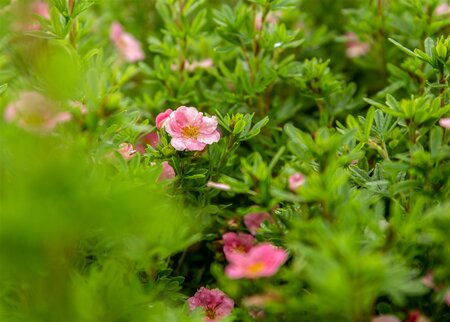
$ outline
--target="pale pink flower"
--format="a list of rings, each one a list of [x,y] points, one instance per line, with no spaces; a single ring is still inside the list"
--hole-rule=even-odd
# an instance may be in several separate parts
[[[276,274],[280,266],[286,261],[288,256],[286,251],[269,243],[262,243],[253,247],[246,253],[231,253],[228,259],[230,263],[225,270],[225,274],[232,279],[238,279],[243,278],[254,279],[264,277],[268,277]]]
[[[31,12],[48,20],[50,19],[49,7],[48,3],[47,3],[43,1],[34,1],[31,6]]]
[[[158,181],[162,181],[171,179],[175,177],[176,175],[176,174],[173,168],[167,161],[163,161],[162,164],[162,172],[159,177],[158,180]]]
[[[195,295],[189,298],[188,301],[189,309],[192,311],[199,307],[203,309],[204,315],[205,313],[204,321],[209,322],[214,322],[219,321],[230,314],[234,306],[234,301],[219,289],[208,289],[202,286],[195,294]]]
[[[450,307],[450,290],[446,292],[444,296],[444,301],[446,304],[446,305]]]
[[[349,32],[345,34],[346,42],[346,56],[350,58],[354,58],[362,56],[366,54],[370,51],[370,45],[369,43],[360,41],[360,40],[356,34],[352,32]]]
[[[69,121],[72,117],[70,113],[66,112],[58,112],[58,108],[57,103],[36,92],[24,92],[20,95],[18,100],[10,104],[6,109],[4,113],[4,118],[6,122],[15,122],[16,124],[24,129],[32,132],[47,133],[51,132],[58,124]]]
[[[152,146],[154,149],[159,143],[159,138],[157,133],[153,132],[149,132],[149,133],[142,135],[138,140],[136,144],[135,148],[139,153],[144,154],[147,146],[148,145]]]
[[[289,178],[289,189],[295,192],[299,189],[298,188],[304,184],[306,180],[304,175],[300,173],[293,173]]]
[[[223,252],[228,261],[229,259],[235,253],[247,253],[253,246],[255,240],[253,236],[249,234],[244,233],[240,233],[228,232],[223,235],[222,238],[224,243]]]
[[[261,213],[251,213],[244,216],[244,223],[248,230],[254,235],[258,232],[257,231],[261,226],[261,225],[264,221],[273,222],[272,218],[269,213],[265,212]]]
[[[393,315],[378,315],[380,316],[373,317],[371,321],[372,322],[400,322],[402,321],[395,316]]]
[[[213,60],[211,59],[203,59],[205,60],[198,61],[194,61],[191,63],[187,60],[186,59],[183,63],[183,69],[189,72],[194,72],[197,68],[200,69],[207,69],[212,67],[213,65]],[[180,67],[176,64],[172,64],[171,68],[173,71],[177,71]]]
[[[135,39],[132,35],[128,33],[123,30],[123,26],[117,22],[113,22],[111,26],[110,34],[110,38],[118,50],[121,55],[129,62],[134,62],[142,60],[146,57],[142,49],[139,41]]]
[[[422,284],[426,286],[431,289],[435,289],[436,287],[435,283],[434,282],[434,275],[432,271],[428,271],[426,275],[424,275],[421,279]]]
[[[120,153],[124,159],[128,161],[134,157],[136,153],[136,150],[134,149],[132,144],[128,143],[121,143],[116,151]]]
[[[446,3],[442,3],[435,9],[434,13],[436,16],[449,15],[450,13],[450,5]]]
[[[228,191],[232,189],[231,188],[228,184],[215,182],[211,181],[208,181],[206,185],[207,187],[214,188],[220,190]]]
[[[444,128],[449,129],[450,129],[450,118],[443,118],[439,120],[439,125]]]
[[[169,118],[165,121],[163,126],[167,132],[172,138],[170,143],[177,151],[202,151],[207,144],[211,144],[219,141],[220,137],[220,134],[217,130],[218,121],[216,117],[206,117],[194,107],[181,106],[170,114]]]
[[[275,25],[278,21],[281,16],[281,13],[279,12],[275,13],[269,12],[266,17],[265,19],[265,23]],[[262,23],[262,13],[260,12],[258,12],[255,17],[254,26],[255,30],[261,30],[263,26]]]
[[[170,109],[166,109],[165,111],[160,113],[156,116],[156,121],[155,119],[157,129],[161,129],[164,125],[167,120],[172,112],[174,111]]]
[[[187,60],[185,63],[185,68],[186,70],[191,72],[198,68],[203,69],[207,69],[212,67],[213,65],[213,60],[211,59],[203,59],[205,60],[198,61],[194,61],[191,63],[190,64]]]

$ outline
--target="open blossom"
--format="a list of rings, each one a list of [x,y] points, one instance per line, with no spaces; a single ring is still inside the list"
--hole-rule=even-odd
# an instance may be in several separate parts
[[[128,143],[121,143],[116,151],[120,153],[123,158],[128,161],[129,160],[133,158],[136,152],[132,144]]]
[[[227,295],[217,288],[213,289],[208,289],[202,286],[195,294],[195,295],[189,298],[188,301],[189,307],[191,311],[199,307],[202,308],[205,315],[204,321],[208,322],[212,322],[219,321],[230,314],[234,306],[234,301],[227,296]]]
[[[6,122],[14,122],[24,129],[32,132],[47,133],[51,132],[55,128],[57,124],[69,121],[72,117],[69,112],[58,112],[57,103],[36,92],[24,92],[20,95],[18,100],[10,104],[6,109],[4,113],[4,118]]]
[[[162,128],[169,117],[170,115],[173,111],[172,109],[166,109],[165,111],[160,113],[156,116],[156,121],[155,119],[157,129],[161,129]]]
[[[450,307],[450,290],[446,292],[444,296],[444,301],[446,304],[446,305]]]
[[[228,184],[215,182],[211,181],[208,181],[206,185],[207,187],[214,188],[220,190],[228,191],[232,189],[231,188]]]
[[[371,321],[374,322],[402,322],[396,316],[392,315],[381,315],[379,316],[373,317]]]
[[[447,15],[445,14],[450,15],[450,5],[446,3],[443,3],[436,7],[436,8],[434,12],[435,15],[438,16]]]
[[[232,279],[238,279],[243,278],[254,279],[264,277],[268,277],[276,274],[280,266],[286,261],[288,256],[286,251],[269,243],[262,243],[253,247],[246,253],[233,253],[228,259],[230,263],[225,270],[225,274]]]
[[[444,128],[449,129],[450,129],[450,118],[443,118],[439,120],[439,125]]]
[[[149,132],[149,133],[142,135],[138,140],[136,144],[135,148],[138,152],[142,154],[145,153],[145,150],[148,144],[154,148],[159,144],[159,138],[157,133],[153,132]]]
[[[132,35],[124,31],[122,26],[120,23],[114,22],[111,26],[110,34],[110,38],[122,56],[129,62],[134,62],[142,60],[146,57],[142,49],[139,41],[135,39]]]
[[[293,191],[294,192],[296,192],[300,186],[301,186],[305,183],[305,179],[306,180],[304,175],[300,173],[293,173],[289,178],[289,189]]]
[[[244,223],[248,230],[254,235],[258,232],[257,231],[261,226],[261,225],[264,221],[273,222],[272,218],[269,213],[265,212],[261,213],[251,213],[244,216]]]
[[[228,261],[234,254],[239,253],[237,254],[247,253],[253,246],[255,240],[253,236],[249,234],[244,233],[240,233],[228,232],[223,235],[222,238],[224,243],[223,252]]]
[[[206,117],[194,107],[181,106],[170,114],[168,118],[163,123],[164,128],[172,138],[170,143],[177,151],[202,151],[207,144],[217,143],[220,138],[220,134],[217,130],[218,121],[217,121],[216,117]]]
[[[345,34],[346,42],[346,56],[350,58],[354,58],[362,56],[368,53],[370,49],[370,45],[369,43],[360,41],[357,35],[353,32],[349,32]]]

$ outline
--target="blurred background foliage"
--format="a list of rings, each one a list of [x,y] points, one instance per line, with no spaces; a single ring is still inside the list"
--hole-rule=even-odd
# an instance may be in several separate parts
[[[450,287],[450,166],[449,131],[436,124],[443,117],[449,117],[450,14],[436,11],[447,2],[436,0],[391,1],[381,0],[272,0],[224,1],[50,0],[48,18],[31,11],[32,1],[0,0],[0,110],[4,112],[26,92],[35,91],[50,99],[57,113],[69,112],[72,120],[58,125],[51,133],[36,133],[1,120],[0,157],[0,272],[2,321],[199,321],[201,316],[188,314],[184,301],[201,286],[219,287],[237,303],[231,319],[278,321],[369,321],[374,315],[393,314],[407,322],[412,310],[419,310],[432,321],[450,321],[445,297]],[[154,130],[154,118],[160,111],[182,105],[195,106],[202,112],[219,115],[222,139],[202,154],[176,153],[165,141],[126,162],[116,151],[121,142],[139,143],[143,135]],[[276,276],[261,280],[229,280],[223,273],[222,234],[228,231],[246,231],[241,220],[246,213],[267,210],[275,221],[264,224],[256,239],[288,248],[290,259]],[[137,62],[126,62],[109,37],[112,22],[118,22],[141,43],[145,58]],[[178,174],[172,182],[158,182],[161,161],[169,161]],[[288,177],[297,171],[305,175],[307,183],[294,193],[287,188]],[[230,185],[229,192],[205,187],[209,179]],[[420,281],[431,271],[434,285],[428,288]],[[258,304],[247,305],[251,296],[260,296]],[[39,124],[43,121],[31,115],[27,122]],[[209,60],[207,67],[191,66]]]

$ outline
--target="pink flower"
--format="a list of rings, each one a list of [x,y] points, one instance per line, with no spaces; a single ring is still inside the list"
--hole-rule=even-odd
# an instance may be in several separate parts
[[[220,190],[228,191],[232,189],[231,188],[228,184],[221,183],[210,181],[208,181],[206,185],[208,187],[214,188]]]
[[[49,8],[48,3],[47,3],[43,1],[34,1],[31,6],[31,12],[48,20],[50,19]]]
[[[234,306],[234,301],[228,297],[225,293],[218,289],[209,289],[202,287],[195,293],[195,295],[187,300],[191,311],[199,307],[202,308],[205,315],[204,321],[209,322],[219,321],[230,314]]]
[[[153,132],[149,132],[149,133],[143,135],[139,138],[135,148],[139,153],[144,154],[147,146],[148,145],[152,146],[154,149],[159,143],[159,138],[157,133]]]
[[[244,233],[240,233],[228,232],[223,235],[222,237],[224,244],[223,250],[226,258],[230,261],[230,257],[237,252],[239,254],[246,253],[252,248],[255,240],[253,236],[249,234]]]
[[[432,271],[428,271],[426,275],[421,278],[421,280],[422,284],[426,286],[431,289],[435,289],[436,287],[436,285],[434,283],[434,275]]]
[[[450,290],[446,292],[444,296],[444,301],[446,304],[446,305],[450,307]]]
[[[133,145],[129,143],[121,143],[116,151],[120,153],[124,159],[128,161],[129,160],[133,158],[136,152],[136,150],[134,150]]]
[[[194,61],[191,63],[187,60],[183,61],[184,66],[183,66],[186,71],[190,72],[194,72],[197,68],[202,69],[207,69],[212,67],[213,65],[213,60],[211,59],[203,59],[205,60],[198,61]],[[180,67],[176,64],[174,64],[170,67],[173,71],[177,71]]]
[[[414,310],[410,312],[406,320],[406,322],[429,322],[428,318],[422,314],[419,310]]]
[[[110,38],[122,56],[129,62],[134,62],[142,60],[146,57],[142,49],[139,41],[134,38],[131,34],[124,32],[123,28],[121,24],[114,21],[111,26],[110,34]]]
[[[173,168],[167,161],[163,161],[162,164],[162,172],[159,177],[158,180],[159,181],[168,180],[173,178],[177,175],[176,174]]]
[[[439,120],[439,125],[444,128],[449,129],[450,129],[450,118],[443,118]]]
[[[281,16],[281,14],[280,12],[274,13],[276,14],[269,12],[271,13],[268,13],[265,19],[265,23],[271,24],[274,25],[276,24]],[[255,30],[261,30],[263,26],[262,23],[262,13],[260,12],[258,12],[255,17],[254,26]]]
[[[66,112],[58,112],[58,106],[55,102],[36,92],[23,92],[17,101],[10,104],[6,109],[4,113],[4,118],[6,122],[14,122],[22,128],[31,132],[48,133],[52,131],[60,123],[69,121],[72,117],[70,113]]]
[[[156,117],[156,121],[155,119],[156,125],[156,126],[158,130],[162,128],[172,112],[174,111],[170,109],[166,109],[166,111],[159,113]]]
[[[345,34],[346,42],[346,56],[350,58],[354,58],[362,56],[368,53],[370,49],[370,44],[365,42],[361,42],[356,34],[352,32],[349,32]]]
[[[261,226],[261,225],[264,221],[273,222],[272,218],[269,213],[264,212],[262,213],[251,213],[244,216],[244,223],[248,230],[254,235],[258,232],[257,231]]]
[[[396,316],[392,315],[381,315],[379,316],[373,317],[371,321],[374,322],[402,322]]]
[[[262,243],[251,248],[248,252],[243,254],[237,253],[232,253],[228,260],[231,263],[225,268],[225,273],[229,278],[234,279],[246,278],[253,279],[264,277],[268,277],[276,274],[280,266],[286,261],[288,256],[285,250],[276,247],[269,243]]]
[[[220,139],[220,135],[217,129],[218,122],[215,116],[209,117],[203,116],[203,113],[198,112],[196,108],[192,107],[181,106],[175,111],[170,114],[168,118],[163,124],[164,127],[167,132],[172,138],[170,143],[177,151],[202,151],[207,144],[211,144],[216,142]]]
[[[446,3],[442,3],[435,9],[434,13],[436,16],[440,16],[448,14],[450,14],[450,5],[449,5]]]
[[[289,189],[293,191],[294,192],[296,192],[300,186],[301,186],[305,183],[305,179],[306,180],[304,175],[300,173],[293,173],[289,178]]]

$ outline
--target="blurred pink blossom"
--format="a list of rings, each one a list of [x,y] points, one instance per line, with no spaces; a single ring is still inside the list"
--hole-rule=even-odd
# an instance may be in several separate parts
[[[227,295],[217,288],[213,289],[208,289],[202,286],[195,294],[195,295],[189,298],[188,301],[189,309],[192,311],[199,307],[203,309],[204,315],[205,313],[204,321],[209,322],[214,322],[219,321],[230,314],[234,306],[234,301],[227,296]]]
[[[173,168],[167,161],[163,161],[162,164],[162,172],[159,177],[158,180],[158,181],[162,181],[171,179],[175,177],[176,175],[176,174]]]
[[[286,251],[269,243],[262,243],[253,247],[246,253],[232,253],[228,259],[230,263],[225,270],[225,274],[232,279],[238,279],[243,278],[254,279],[264,277],[268,277],[276,274],[280,266],[286,261],[288,256]]]
[[[261,226],[261,225],[264,221],[273,222],[272,218],[269,213],[265,212],[261,213],[251,213],[244,216],[244,223],[248,230],[254,235],[258,232],[257,231]]]
[[[418,310],[412,310],[414,311],[410,311],[405,322],[429,322],[429,319],[425,316]]]
[[[47,3],[43,1],[34,1],[31,5],[31,11],[32,13],[42,17],[49,20],[50,18],[49,7],[48,3]]]
[[[446,3],[443,3],[436,7],[436,8],[434,12],[435,15],[438,16],[446,15],[450,15],[450,5]]]
[[[147,146],[148,145],[152,146],[154,149],[159,143],[159,138],[157,133],[153,132],[149,132],[149,133],[142,135],[138,140],[136,144],[135,148],[139,153],[144,154]]]
[[[110,33],[110,38],[118,50],[121,55],[129,62],[134,62],[142,60],[146,57],[142,49],[139,41],[135,39],[132,35],[128,33],[123,30],[123,26],[117,22],[113,22],[111,26]]]
[[[356,58],[362,56],[366,54],[370,51],[370,45],[369,43],[360,41],[360,40],[356,34],[352,32],[349,32],[345,34],[346,42],[346,56],[349,58]]]
[[[294,192],[296,192],[300,186],[302,186],[305,182],[305,176],[302,174],[297,172],[297,173],[292,174],[289,178],[289,189],[293,191]]]
[[[449,129],[450,129],[450,118],[443,118],[439,120],[439,125],[444,128]]]
[[[66,122],[72,119],[70,112],[58,112],[58,108],[57,103],[36,92],[22,92],[18,100],[10,104],[6,109],[4,113],[4,118],[6,122],[14,122],[19,126],[26,130],[33,132],[46,133],[50,132],[60,123]]]
[[[207,144],[211,144],[219,141],[220,135],[217,129],[218,122],[215,116],[211,117],[206,117],[194,107],[181,106],[170,114],[168,118],[163,124],[164,127],[167,132],[172,138],[170,143],[177,151],[202,151]]]
[[[133,145],[129,143],[121,143],[116,151],[120,153],[124,159],[128,161],[134,157],[136,153],[136,150],[134,150]]]
[[[214,188],[220,190],[228,191],[232,189],[231,188],[228,184],[215,182],[211,181],[208,181],[206,185],[208,187]]]
[[[393,315],[381,315],[372,318],[371,322],[401,322],[401,320],[395,316]]]
[[[253,246],[255,240],[253,236],[249,234],[244,233],[240,233],[228,232],[223,235],[222,238],[224,243],[223,252],[228,261],[229,259],[235,253],[241,254],[242,253],[247,253]]]
[[[183,66],[186,71],[191,72],[195,71],[197,68],[202,69],[207,69],[213,67],[213,60],[211,59],[203,59],[205,60],[198,61],[194,61],[191,63],[187,60],[184,61],[184,66]],[[173,71],[177,71],[180,67],[176,64],[174,64],[170,67]]]
[[[421,279],[422,284],[426,286],[431,289],[435,289],[436,287],[436,285],[434,283],[434,275],[432,271],[428,271],[426,275],[424,275]]]
[[[279,12],[274,13],[270,12],[269,12],[266,17],[265,19],[265,23],[274,25],[277,23],[281,16],[281,13]],[[262,13],[260,12],[258,12],[255,17],[254,26],[255,30],[261,30],[263,26],[262,25]]]
[[[445,293],[444,297],[444,301],[446,304],[446,305],[450,307],[450,290],[449,290]]]
[[[155,119],[156,125],[156,126],[158,130],[162,128],[169,117],[170,115],[173,111],[172,109],[166,109],[165,111],[160,113],[156,116],[156,121]]]

